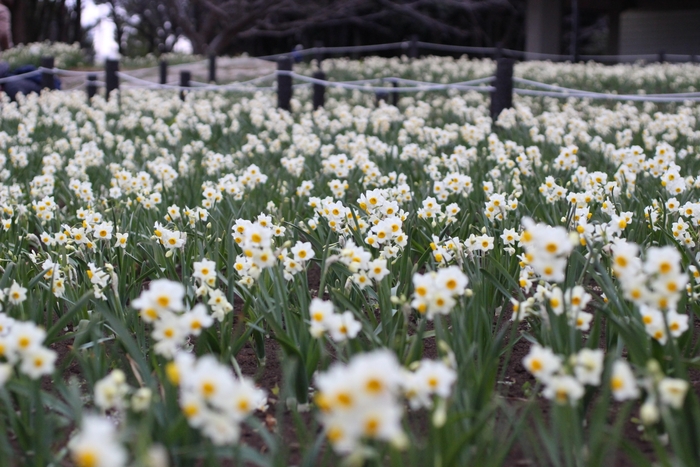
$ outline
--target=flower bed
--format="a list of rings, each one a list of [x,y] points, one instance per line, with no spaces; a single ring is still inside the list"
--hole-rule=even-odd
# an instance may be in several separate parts
[[[0,104],[1,291],[0,336],[0,465],[218,465],[223,462],[263,465],[328,465],[343,459],[353,465],[512,465],[520,461],[543,465],[643,465],[643,459],[696,466],[698,459],[696,427],[700,414],[696,392],[698,287],[697,229],[700,224],[698,105],[594,104],[586,100],[521,97],[494,122],[488,115],[488,99],[478,93],[434,92],[401,98],[398,108],[374,103],[374,95],[333,89],[324,109],[312,112],[309,90],[296,90],[291,113],[275,109],[275,94],[190,93],[183,103],[175,93],[125,89],[119,100],[86,102],[83,92],[54,92]],[[700,79],[698,66],[624,66],[620,75],[641,89],[656,90],[659,72],[676,77],[662,89],[687,92]],[[390,72],[424,80],[423,69],[459,79],[488,76],[490,63],[430,58]],[[609,80],[612,69],[586,65],[528,65],[523,75],[545,80],[585,69],[589,82]]]

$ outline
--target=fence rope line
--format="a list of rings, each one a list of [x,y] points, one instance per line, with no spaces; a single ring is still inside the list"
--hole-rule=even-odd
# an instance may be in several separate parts
[[[595,92],[576,89],[564,87],[562,86],[549,84],[523,78],[513,77],[513,82],[528,85],[539,88],[553,91],[564,92],[577,93],[596,94],[600,94]]]
[[[517,94],[524,95],[544,97],[569,98],[627,101],[652,102],[684,102],[688,101],[695,102],[700,102],[700,96],[692,97],[677,97],[671,94],[665,95],[650,96],[642,95],[623,95],[603,93],[579,92],[558,92],[534,90],[516,88],[512,91]]]
[[[190,80],[189,83],[194,86],[200,87],[205,86],[221,86],[219,87],[235,86],[237,87],[267,81],[276,77],[278,73],[274,72],[260,77],[259,77],[244,81],[235,82],[223,85],[212,85],[211,83],[207,83],[196,81]]]
[[[536,59],[558,61],[574,60],[574,56],[570,54],[556,54],[524,51],[504,48],[492,47],[466,46],[442,44],[418,41],[404,41],[393,43],[370,45],[331,47],[312,47],[288,52],[255,57],[250,57],[264,60],[273,61],[285,56],[296,56],[305,57],[310,55],[381,51],[395,49],[409,49],[413,45],[422,49],[454,53],[490,55],[521,59]],[[651,61],[658,61],[660,54],[646,54],[597,55],[593,54],[586,55],[582,54],[577,56],[580,61],[618,62]],[[697,56],[693,54],[663,54],[667,60],[686,61],[691,61]]]
[[[125,80],[145,88],[158,89],[166,89],[184,91],[202,91],[225,90],[248,92],[262,90],[275,89],[275,87],[252,87],[251,84],[268,80],[277,76],[289,76],[304,83],[295,85],[295,87],[305,87],[311,84],[318,84],[327,87],[332,87],[363,91],[395,93],[400,92],[416,92],[435,91],[452,89],[472,91],[489,92],[495,89],[489,86],[477,86],[481,84],[493,82],[494,77],[487,77],[455,83],[433,83],[406,79],[394,77],[342,82],[337,82],[315,78],[299,74],[292,71],[279,70],[271,74],[243,82],[238,82],[225,85],[215,85],[191,81],[192,87],[156,83],[132,76],[118,71],[117,76]],[[395,81],[414,85],[412,86],[392,87],[384,86],[367,86],[372,82],[383,82]]]
[[[124,89],[160,89],[182,91],[227,91],[252,92],[276,90],[276,86],[254,86],[254,84],[270,80],[280,76],[288,76],[303,83],[294,84],[292,88],[303,88],[312,85],[319,85],[329,88],[338,88],[379,93],[404,93],[438,91],[453,89],[465,91],[490,92],[496,91],[494,86],[483,86],[494,81],[494,76],[453,83],[437,83],[394,77],[377,78],[348,81],[332,81],[312,77],[285,70],[276,70],[275,72],[249,80],[221,85],[189,81],[191,86],[182,86],[169,83],[165,84],[156,83],[121,72],[117,72],[117,76],[132,84]],[[615,94],[582,90],[530,80],[525,78],[513,77],[513,82],[539,88],[534,90],[519,88],[512,89],[514,94],[529,96],[647,102],[700,102],[700,92],[649,94]],[[96,75],[96,72],[75,71],[41,67],[26,73],[0,78],[0,84],[25,79],[44,73],[78,76]],[[87,86],[106,86],[106,82],[87,80],[67,91],[71,91]],[[392,83],[392,86],[370,85],[377,84]],[[395,86],[402,83],[408,86]]]
[[[85,81],[68,88],[64,89],[64,91],[68,92],[78,90],[87,87],[89,83],[92,83],[89,81]]]
[[[98,71],[84,71],[68,70],[56,68],[51,68],[39,67],[36,71],[43,73],[55,74],[69,76],[86,76],[92,74],[104,73],[102,70]]]
[[[142,86],[142,87],[154,89],[164,89],[184,91],[204,91],[225,90],[249,92],[253,91],[262,90],[263,88],[249,85],[255,82],[260,82],[276,76],[276,73],[269,74],[249,81],[232,83],[224,85],[215,85],[203,83],[190,87],[184,86],[156,83],[129,75],[122,72],[117,72],[117,76],[125,80]]]
[[[483,54],[488,54],[497,52],[498,48],[490,47],[464,46],[431,43],[418,41],[415,46],[430,50],[439,51],[461,53],[470,54],[468,53]],[[502,54],[520,54],[524,55],[524,53],[522,52],[509,49],[501,49]]]
[[[475,85],[489,83],[494,82],[496,77],[492,76],[485,77],[471,80],[452,83],[448,83],[454,85]],[[399,82],[409,84],[441,84],[424,81],[420,81],[394,77],[389,78],[379,78],[381,79],[389,81],[393,80]]]
[[[445,84],[439,83],[428,83],[405,87],[370,86],[350,83],[348,82],[335,82],[311,77],[299,74],[292,71],[280,70],[277,74],[291,77],[297,80],[313,84],[318,84],[327,87],[336,87],[353,90],[394,93],[401,92],[413,92],[434,91],[451,89],[485,91],[491,91],[495,88],[488,86],[477,86],[469,84],[471,81],[460,83],[449,83]],[[485,82],[483,78],[475,81]],[[392,78],[384,78],[386,82]]]
[[[8,76],[0,79],[0,84],[16,81],[22,80],[41,74],[41,71],[37,70],[33,70],[22,74]]]
[[[303,57],[316,54],[337,54],[359,52],[372,52],[396,49],[408,50],[413,47],[429,50],[456,53],[493,55],[522,59],[569,60],[575,58],[570,55],[540,53],[493,47],[480,47],[440,44],[418,41],[403,41],[391,43],[354,46],[328,47],[315,47],[282,53],[256,57],[250,57],[265,60],[276,60],[282,57],[298,56]],[[578,55],[580,61],[594,60],[602,62],[654,61],[660,58],[660,54],[629,54],[625,55]],[[0,78],[0,84],[28,78],[39,73],[48,73],[69,76],[85,76],[91,74],[104,73],[104,71],[80,71],[40,67],[35,70],[27,73]],[[699,57],[693,54],[663,54],[667,60],[692,61]],[[199,61],[176,64],[172,67],[193,66],[208,62],[207,58]],[[192,82],[193,87],[206,88],[206,90],[213,90],[208,83]],[[129,70],[136,72],[141,72],[158,68],[158,66]],[[376,82],[376,80],[358,80],[357,84],[368,82]],[[230,85],[234,87],[241,86],[240,83]],[[173,86],[172,82],[167,84]],[[124,79],[129,79],[125,75]]]
[[[539,95],[549,97],[578,97],[596,99],[621,100],[646,101],[653,102],[679,102],[700,99],[700,92],[676,93],[646,94],[615,94],[581,90],[555,85],[544,83],[523,78],[514,77],[513,82],[532,86],[547,90],[545,91],[536,91],[517,88],[513,90],[519,94],[536,96]],[[548,94],[546,91],[554,91]]]
[[[302,49],[288,52],[255,57],[250,57],[264,60],[273,61],[286,56],[295,55],[303,57],[316,54],[334,54],[360,52],[371,52],[398,49],[408,49],[410,45],[409,41],[368,45],[352,46],[328,47],[315,47]]]
[[[404,41],[391,43],[354,46],[328,47],[313,47],[289,52],[256,57],[249,57],[264,60],[275,60],[282,57],[299,56],[303,57],[316,54],[335,54],[359,52],[370,52],[397,49],[409,49],[412,45],[423,49],[455,53],[499,55],[515,58],[521,58],[551,60],[570,60],[574,57],[570,55],[529,52],[504,48],[451,45],[417,41]],[[582,61],[593,60],[604,62],[653,61],[659,59],[660,54],[626,54],[624,55],[579,55],[578,58]],[[91,74],[104,73],[104,71],[80,71],[40,67],[35,70],[20,75],[16,75],[0,78],[0,84],[30,77],[40,73],[49,73],[70,76],[85,76]],[[700,57],[694,54],[663,54],[667,60],[690,61]],[[192,66],[207,63],[207,58],[199,61],[176,64],[172,67]],[[130,71],[139,72],[156,69],[160,66],[135,69]]]

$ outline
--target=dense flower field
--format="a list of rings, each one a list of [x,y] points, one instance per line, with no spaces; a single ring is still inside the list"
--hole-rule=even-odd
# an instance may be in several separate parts
[[[309,89],[296,89],[291,113],[277,110],[275,93],[238,94],[190,93],[183,103],[173,91],[128,90],[107,102],[97,96],[89,106],[82,92],[56,92],[0,103],[0,237],[0,466],[76,465],[82,467],[229,465],[402,465],[698,465],[700,458],[697,321],[700,272],[697,240],[700,221],[700,106],[522,98],[494,122],[488,115],[488,97],[477,93],[435,92],[401,97],[398,107],[374,103],[374,94],[330,89],[325,109],[311,110]],[[693,92],[700,81],[700,67],[693,65],[616,66],[539,64],[519,64],[515,74],[574,86],[583,75],[590,90]],[[492,62],[428,58],[414,62],[367,59],[366,76],[442,77],[454,81],[493,74]],[[329,77],[363,78],[358,61],[327,61]]]
[[[19,44],[9,49],[0,52],[0,61],[7,62],[11,69],[14,69],[22,66],[31,65],[37,67],[41,66],[41,58],[47,56],[54,57],[56,68],[69,68],[81,66],[85,66],[86,62],[84,55],[79,43],[70,44],[62,43],[50,43],[49,41],[42,43]]]

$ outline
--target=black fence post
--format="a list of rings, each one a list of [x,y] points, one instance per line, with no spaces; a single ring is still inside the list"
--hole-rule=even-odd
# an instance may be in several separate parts
[[[495,122],[502,110],[512,107],[513,95],[513,76],[514,60],[509,58],[500,58],[497,62],[497,66],[494,84],[495,90],[491,92],[491,117]]]
[[[278,98],[278,108],[289,111],[291,111],[290,103],[292,95],[292,78],[289,74],[292,70],[292,62],[290,56],[284,56],[279,58],[278,63],[277,88]]]
[[[663,63],[666,62],[666,54],[664,49],[662,49],[659,51],[658,58],[659,63]]]
[[[314,54],[317,62],[317,66],[319,70],[321,69],[321,65],[324,58],[324,55],[321,49],[323,49],[324,45],[324,41],[315,41],[314,44],[314,48],[316,49]]]
[[[209,82],[212,83],[216,83],[216,55],[212,54],[210,55],[209,56]]]
[[[106,99],[108,100],[110,95],[113,90],[119,90],[119,79],[117,74],[119,70],[119,60],[108,59],[105,61],[106,89]]]
[[[503,57],[503,43],[499,41],[496,45],[496,49],[495,54],[493,58],[496,61]]]
[[[391,99],[391,104],[396,107],[398,107],[399,93],[397,92],[392,92]],[[393,88],[397,89],[398,87],[398,81],[396,80],[392,80],[392,84]]]
[[[325,93],[326,85],[319,83],[313,83],[313,109],[315,110],[319,108],[324,106],[325,100]],[[313,73],[313,78],[321,80],[326,80],[326,75],[321,69]]]
[[[93,97],[96,95],[97,91],[97,86],[95,83],[97,79],[97,75],[95,74],[88,74],[87,77],[87,84],[86,89],[87,91],[88,103],[90,103]]]
[[[167,82],[168,66],[168,62],[164,60],[159,61],[160,82],[161,85],[165,85]]]
[[[386,103],[389,102],[389,93],[384,90],[380,90],[382,91],[378,91],[375,93],[376,99],[376,105],[379,106],[382,100]],[[385,87],[385,82],[383,78],[380,82],[380,87]]]
[[[579,40],[579,9],[578,0],[571,0],[571,10],[572,8],[571,17],[571,36],[570,51],[572,63],[577,63],[579,60],[579,50],[578,46]]]
[[[41,75],[41,81],[42,89],[47,89],[52,90],[55,88],[54,83],[54,75],[53,71],[48,71],[44,70]],[[41,67],[45,68],[49,70],[53,70],[54,66],[54,57],[45,56],[41,58]]]
[[[418,36],[414,34],[410,37],[409,46],[409,58],[414,59],[419,58],[418,43],[417,45],[418,40]]]
[[[181,71],[180,76],[180,87],[181,87],[185,88],[190,87],[191,73],[190,71]],[[180,96],[181,100],[185,101],[185,90],[181,90],[180,92]]]

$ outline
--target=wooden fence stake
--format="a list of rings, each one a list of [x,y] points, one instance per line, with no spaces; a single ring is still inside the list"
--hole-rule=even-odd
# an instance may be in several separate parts
[[[495,122],[502,110],[512,107],[513,95],[513,76],[514,60],[509,58],[501,58],[497,60],[497,66],[494,84],[495,90],[491,92],[491,117]]]
[[[168,62],[162,59],[159,63],[159,67],[160,83],[161,85],[165,85],[167,82],[168,66]]]
[[[97,79],[97,75],[95,74],[88,74],[87,77],[87,85],[86,89],[87,91],[88,103],[90,103],[93,97],[96,95],[97,91],[97,87],[95,83]]]
[[[322,84],[318,83],[313,83],[313,109],[315,110],[319,108],[324,106],[325,100],[325,92],[326,86]],[[313,78],[321,80],[326,80],[326,76],[324,72],[320,70],[313,73]]]
[[[321,65],[324,58],[324,56],[323,52],[318,49],[323,49],[324,45],[324,41],[315,41],[314,46],[317,50],[315,52],[315,58],[317,62],[317,66],[319,70],[321,69]]]
[[[389,101],[389,93],[386,91],[381,90],[383,91],[376,91],[375,95],[376,97],[376,104],[378,108],[382,100],[386,103],[390,102]],[[380,81],[380,86],[384,88],[386,84],[383,78]]]
[[[419,52],[417,43],[418,41],[418,36],[414,34],[414,35],[411,36],[409,44],[409,58],[414,59],[418,58],[419,56]]]
[[[54,73],[51,71],[44,71],[41,75],[41,81],[42,89],[47,89],[51,90],[55,89],[54,82]],[[49,69],[54,69],[54,57],[47,56],[41,58],[41,67]]]
[[[281,73],[277,75],[278,108],[289,111],[291,111],[290,103],[292,95],[292,77],[285,73]],[[290,56],[283,56],[278,61],[278,71],[283,72],[292,72],[292,62]]]
[[[216,83],[216,55],[212,54],[210,55],[209,56],[209,83]]]
[[[119,70],[119,60],[108,59],[105,61],[106,89],[106,99],[109,100],[109,97],[113,90],[119,90],[119,79],[117,74]]]
[[[190,87],[191,73],[190,71],[181,71],[180,76],[180,87]],[[185,90],[181,90],[180,92],[180,96],[181,100],[185,101]]]

